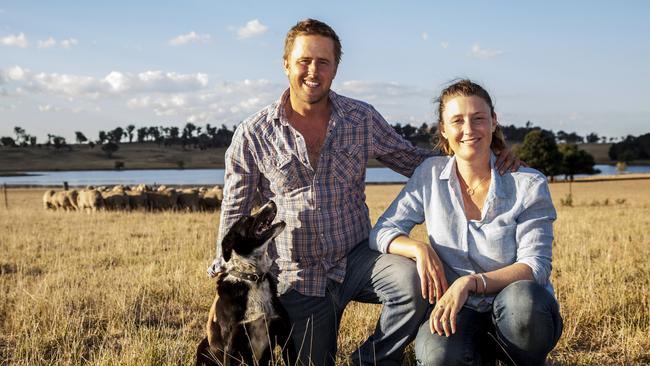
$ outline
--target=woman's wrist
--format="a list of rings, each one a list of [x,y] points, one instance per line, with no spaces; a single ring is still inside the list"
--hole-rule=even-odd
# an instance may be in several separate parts
[[[476,276],[477,275],[467,275],[462,277],[458,280],[462,280],[463,286],[468,293],[477,294],[477,291],[479,287],[477,287],[478,283]]]

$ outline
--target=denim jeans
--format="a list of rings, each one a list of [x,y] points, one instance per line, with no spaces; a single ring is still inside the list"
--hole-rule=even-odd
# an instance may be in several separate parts
[[[457,332],[449,337],[430,333],[428,319],[420,326],[415,343],[415,351],[418,365],[493,365],[495,361],[495,348],[502,348],[516,365],[543,365],[548,354],[556,344],[562,332],[563,324],[559,312],[559,307],[554,297],[545,289],[533,281],[517,281],[504,288],[495,298],[491,312],[481,313],[463,306],[457,317]],[[492,343],[488,332],[492,334],[498,345]]]
[[[383,254],[369,249],[367,241],[359,243],[348,255],[346,273],[342,284],[329,280],[325,297],[305,296],[292,289],[279,297],[287,312],[293,325],[292,336],[296,348],[299,352],[299,360],[302,365],[334,365],[337,348],[337,338],[341,317],[347,304],[351,301],[384,304],[374,333],[349,357],[352,364],[371,365],[399,365],[405,348],[413,339],[427,312],[428,304],[421,296],[418,275],[413,261],[404,257],[390,254]]]

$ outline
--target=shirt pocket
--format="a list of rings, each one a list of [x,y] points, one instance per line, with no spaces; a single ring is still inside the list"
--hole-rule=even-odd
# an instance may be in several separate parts
[[[330,162],[335,183],[345,186],[348,186],[357,180],[362,176],[365,168],[362,163],[361,150],[360,145],[349,145],[333,149],[333,152],[330,157]]]
[[[298,176],[300,170],[297,164],[299,164],[292,154],[287,154],[285,155],[275,155],[264,158],[264,162],[265,170],[264,174],[269,181],[273,192],[285,194],[291,192],[300,187],[300,180]]]
[[[512,224],[510,225],[501,226],[495,225],[487,225],[483,227],[486,241],[485,246],[482,251],[485,256],[505,266],[514,263],[516,259],[516,224]]]

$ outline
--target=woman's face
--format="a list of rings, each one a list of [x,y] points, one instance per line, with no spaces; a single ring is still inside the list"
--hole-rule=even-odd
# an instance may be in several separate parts
[[[450,147],[457,158],[469,161],[488,158],[490,153],[490,146],[492,138],[492,134],[496,127],[496,115],[491,115],[489,105],[481,98],[477,96],[456,96],[446,101],[444,105],[443,114],[443,123],[441,127],[441,133],[448,140]]]

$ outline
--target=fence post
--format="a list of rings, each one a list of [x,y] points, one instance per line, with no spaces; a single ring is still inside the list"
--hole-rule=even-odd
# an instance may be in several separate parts
[[[64,191],[68,191],[68,182],[66,181],[64,181],[63,184]]]
[[[8,203],[7,192],[7,188],[6,183],[3,183],[3,191],[4,199],[5,209],[8,210]]]

